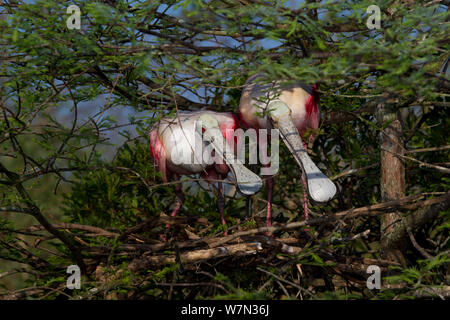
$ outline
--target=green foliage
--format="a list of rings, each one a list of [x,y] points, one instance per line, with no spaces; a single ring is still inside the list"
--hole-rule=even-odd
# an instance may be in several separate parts
[[[435,285],[444,283],[446,275],[445,275],[450,259],[448,253],[444,252],[437,255],[432,260],[417,260],[418,264],[416,266],[407,268],[396,268],[400,271],[399,275],[385,277],[385,280],[392,285],[401,285],[402,290],[385,290],[379,293],[380,298],[393,298],[394,296],[398,298],[409,299],[417,297],[426,292],[433,294],[431,295],[437,297],[440,295],[434,291],[443,287],[443,285]]]
[[[157,189],[150,189],[142,182],[154,179],[157,174],[154,170],[147,145],[136,141],[133,145],[125,144],[120,150],[116,158],[110,163],[99,163],[98,169],[86,172],[82,172],[75,174],[78,180],[72,187],[72,193],[65,195],[65,209],[64,213],[71,221],[95,226],[114,228],[125,228],[135,225],[149,217],[158,215],[161,210],[159,203],[164,202],[164,193]]]

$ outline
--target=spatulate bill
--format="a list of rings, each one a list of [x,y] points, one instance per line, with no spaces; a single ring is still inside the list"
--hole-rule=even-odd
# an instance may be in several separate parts
[[[269,106],[270,113],[270,117],[275,128],[279,130],[281,137],[299,165],[306,177],[308,189],[308,193],[313,200],[320,203],[326,202],[332,199],[336,192],[336,186],[328,177],[324,175],[311,159],[308,154],[304,146],[301,138],[292,120],[288,106],[279,100],[270,103]]]
[[[247,195],[252,195],[258,192],[262,186],[262,180],[255,174],[244,166],[239,160],[235,158],[233,151],[225,139],[220,129],[219,128],[217,120],[213,117],[209,115],[205,115],[199,118],[199,124],[196,129],[199,134],[202,135],[203,141],[210,142],[218,155],[222,158],[233,173],[236,180],[237,187],[242,194]]]

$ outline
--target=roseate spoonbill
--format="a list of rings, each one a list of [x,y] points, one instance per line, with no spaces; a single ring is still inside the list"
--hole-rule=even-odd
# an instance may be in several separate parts
[[[234,130],[240,126],[237,117],[230,113],[223,113],[208,111],[197,111],[195,112],[179,112],[176,118],[163,118],[151,131],[149,136],[150,142],[150,153],[162,175],[164,183],[171,179],[177,181],[181,175],[188,175],[200,173],[205,180],[214,183],[210,180],[220,180],[227,175],[230,169],[235,179],[237,189],[244,195],[251,195],[259,191],[262,186],[262,181],[258,176],[246,168],[240,161],[235,158],[234,152],[231,148]],[[222,182],[218,181],[218,207],[222,224],[225,225],[224,210],[224,202],[222,186]],[[171,216],[175,216],[180,209],[184,200],[184,195],[179,182],[176,186],[177,201]],[[210,152],[204,151],[205,147]]]
[[[315,138],[314,131],[318,128],[320,116],[320,103],[316,85],[310,86],[298,82],[291,84],[272,83],[266,84],[260,83],[263,79],[257,74],[248,79],[241,96],[239,108],[239,115],[243,126],[256,129],[269,129],[274,128],[279,130],[282,139],[292,154],[302,170],[302,183],[304,188],[313,200],[320,203],[326,202],[332,199],[336,192],[336,187],[333,182],[324,175],[312,161],[307,154],[307,147],[301,138],[309,130],[313,130],[309,138],[309,142],[313,142]],[[271,226],[271,220],[273,185],[273,177],[268,177],[267,182],[268,201],[267,210],[267,226]],[[304,211],[305,219],[308,220],[308,210],[306,191],[304,195]],[[260,145],[259,148],[267,148],[267,145]]]

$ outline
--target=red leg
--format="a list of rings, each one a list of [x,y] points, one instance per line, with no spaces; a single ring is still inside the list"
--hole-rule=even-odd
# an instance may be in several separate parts
[[[177,200],[175,207],[171,214],[172,217],[175,217],[181,208],[184,201],[184,194],[182,190],[181,184],[177,184],[175,188],[175,189]]]
[[[308,222],[309,214],[308,216],[308,211],[307,192],[307,183],[305,174],[302,171],[302,176],[301,178],[303,186],[303,204],[304,210],[305,222]],[[308,150],[308,146],[303,140],[303,143],[305,150]]]
[[[266,179],[267,195],[267,207],[266,226],[271,228],[272,224],[271,220],[272,218],[272,209],[273,187],[273,176],[271,175]],[[261,153],[260,154],[262,157],[263,162],[265,167],[270,168],[271,166],[267,152],[268,152],[268,148],[267,143],[261,143],[259,147],[260,148],[265,148],[265,150]]]
[[[267,186],[267,192],[268,198],[267,209],[266,226],[271,228],[272,224],[271,220],[272,216],[272,207],[273,187],[273,176],[271,176],[266,180]]]
[[[175,217],[181,208],[184,201],[184,192],[183,194],[181,183],[177,183],[175,187],[175,191],[176,197],[177,198],[175,206],[171,214],[171,217]],[[174,176],[175,181],[176,180],[179,180],[179,176],[177,175],[178,176]],[[170,225],[168,224],[166,225],[167,229],[170,229]]]
[[[305,175],[302,172],[302,176],[301,178],[303,186],[303,202],[305,221],[307,222],[309,217],[308,212],[307,192],[307,184]]]
[[[220,214],[221,222],[224,227],[224,235],[227,236],[228,234],[227,230],[225,230],[226,221],[224,217],[224,202],[223,189],[222,182],[218,182],[218,207]],[[222,179],[222,178],[219,174],[219,180]]]

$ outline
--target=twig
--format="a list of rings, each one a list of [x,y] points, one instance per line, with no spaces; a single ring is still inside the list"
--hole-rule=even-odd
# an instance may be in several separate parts
[[[229,293],[222,285],[212,282],[200,282],[196,283],[156,283],[155,285],[159,286],[172,287],[187,287],[206,286],[213,286],[218,288],[222,290],[227,293]]]
[[[368,229],[363,232],[357,234],[351,237],[341,238],[337,239],[333,239],[332,238],[331,243],[340,242],[347,242],[351,241],[364,237],[364,238],[367,237],[370,232],[370,229]]]
[[[427,259],[431,260],[435,257],[432,256],[423,248],[418,244],[413,234],[410,229],[411,228],[407,228],[407,232],[411,241],[411,242],[416,249]]]
[[[450,149],[450,145],[446,145],[448,146],[436,147],[425,148],[411,149],[404,152],[406,153],[416,153],[429,152],[445,150]]]
[[[283,282],[292,286],[312,296],[314,295],[308,290],[295,283],[292,282],[284,279],[270,272],[259,267],[256,268],[256,269],[269,275],[273,277],[277,280]]]
[[[288,292],[281,282],[278,280],[276,280],[277,284],[280,286],[287,298],[290,298],[290,296]]]
[[[441,287],[430,287],[422,288],[414,290],[413,295],[417,298],[428,298],[438,296],[443,300],[448,299],[450,296],[450,286],[445,286]]]
[[[353,174],[357,172],[371,168],[378,166],[379,166],[379,163],[375,163],[377,164],[373,164],[359,168],[352,169],[338,174],[332,177],[331,180],[335,180],[345,176]]]
[[[448,168],[443,167],[423,162],[414,158],[396,153],[386,149],[382,148],[383,151],[391,153],[398,157],[412,161],[419,164],[419,167],[425,167],[430,168],[436,170],[440,172],[449,174],[450,173],[450,169]]]
[[[101,228],[92,226],[78,224],[70,223],[59,223],[55,224],[51,225],[56,229],[74,229],[92,232],[93,233],[105,236],[116,236],[119,234],[111,232],[110,232]],[[31,226],[23,230],[26,232],[30,232],[44,230],[46,229],[41,225],[34,225],[36,226]]]

